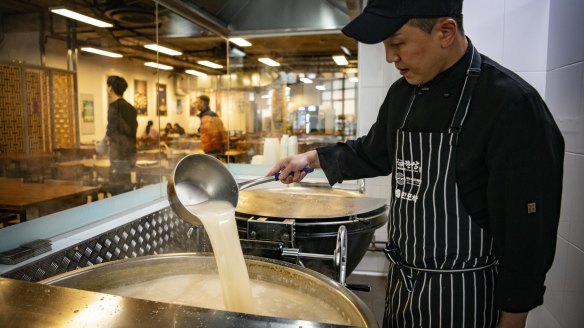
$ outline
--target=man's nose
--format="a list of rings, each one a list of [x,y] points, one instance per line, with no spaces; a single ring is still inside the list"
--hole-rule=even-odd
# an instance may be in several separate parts
[[[399,57],[396,52],[386,48],[386,61],[391,64],[391,63],[395,63],[395,62],[399,61]]]

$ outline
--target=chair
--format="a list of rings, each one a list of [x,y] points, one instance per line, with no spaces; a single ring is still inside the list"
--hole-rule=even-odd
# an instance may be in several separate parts
[[[153,184],[161,182],[166,176],[165,168],[159,165],[153,166],[139,166],[137,165],[135,169],[136,173],[136,188],[140,188],[146,185]]]
[[[2,227],[5,227],[19,223],[14,221],[19,220],[18,213],[4,212],[4,210],[0,210],[0,225],[1,223]]]
[[[95,173],[94,181],[96,185],[100,186],[99,191],[98,190],[95,200],[99,199],[99,195],[103,195],[103,198],[111,197],[111,193],[109,189],[110,177],[109,166],[104,166],[94,165],[93,170]]]

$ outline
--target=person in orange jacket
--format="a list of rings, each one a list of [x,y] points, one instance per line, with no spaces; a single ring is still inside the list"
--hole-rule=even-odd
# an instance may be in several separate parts
[[[201,119],[201,123],[199,129],[202,147],[205,153],[215,155],[223,154],[227,148],[228,142],[228,135],[222,121],[216,113],[212,111],[209,106],[210,98],[205,95],[201,95],[193,102],[193,106],[196,112],[198,112],[197,116]]]

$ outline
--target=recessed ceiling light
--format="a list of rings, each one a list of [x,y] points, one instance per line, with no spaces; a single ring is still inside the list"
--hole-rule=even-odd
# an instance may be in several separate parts
[[[348,62],[345,56],[344,55],[340,55],[338,56],[334,56],[332,57],[336,64],[340,66],[343,66],[348,65]]]
[[[162,46],[155,44],[148,44],[144,45],[145,48],[172,56],[175,56],[182,55],[182,52],[178,51]]]
[[[123,55],[107,51],[94,48],[90,47],[82,47],[81,50],[85,52],[88,52],[104,56],[115,58],[119,58],[123,57]]]
[[[314,82],[310,79],[306,77],[302,77],[301,76],[300,81],[304,83],[309,84],[313,83]]]
[[[273,67],[281,66],[279,65],[281,64],[269,58],[259,58],[258,61],[263,63],[263,64]]]
[[[223,66],[209,61],[198,61],[197,63],[201,65],[209,67],[215,69],[223,68]]]
[[[63,8],[56,8],[54,9],[50,9],[51,12],[79,21],[92,25],[99,27],[106,28],[113,27],[113,25],[109,23],[95,19],[91,17]]]
[[[251,43],[246,40],[242,38],[229,38],[229,41],[233,43],[242,47],[248,47],[252,45]]]
[[[147,62],[143,64],[148,67],[157,68],[163,70],[172,70],[173,68],[174,67],[170,66],[153,62]]]
[[[326,90],[325,86],[323,85],[318,85],[317,84],[316,89],[322,91]]]
[[[207,77],[207,74],[196,70],[190,69],[186,70],[185,69],[185,73],[196,76],[201,77]]]

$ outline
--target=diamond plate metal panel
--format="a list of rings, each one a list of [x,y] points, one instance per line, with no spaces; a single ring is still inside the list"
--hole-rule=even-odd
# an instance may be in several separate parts
[[[4,274],[3,277],[35,282],[76,269],[110,261],[141,256],[180,252],[211,252],[210,244],[202,226],[192,226],[177,217],[169,207],[124,225],[116,228],[66,249]]]

